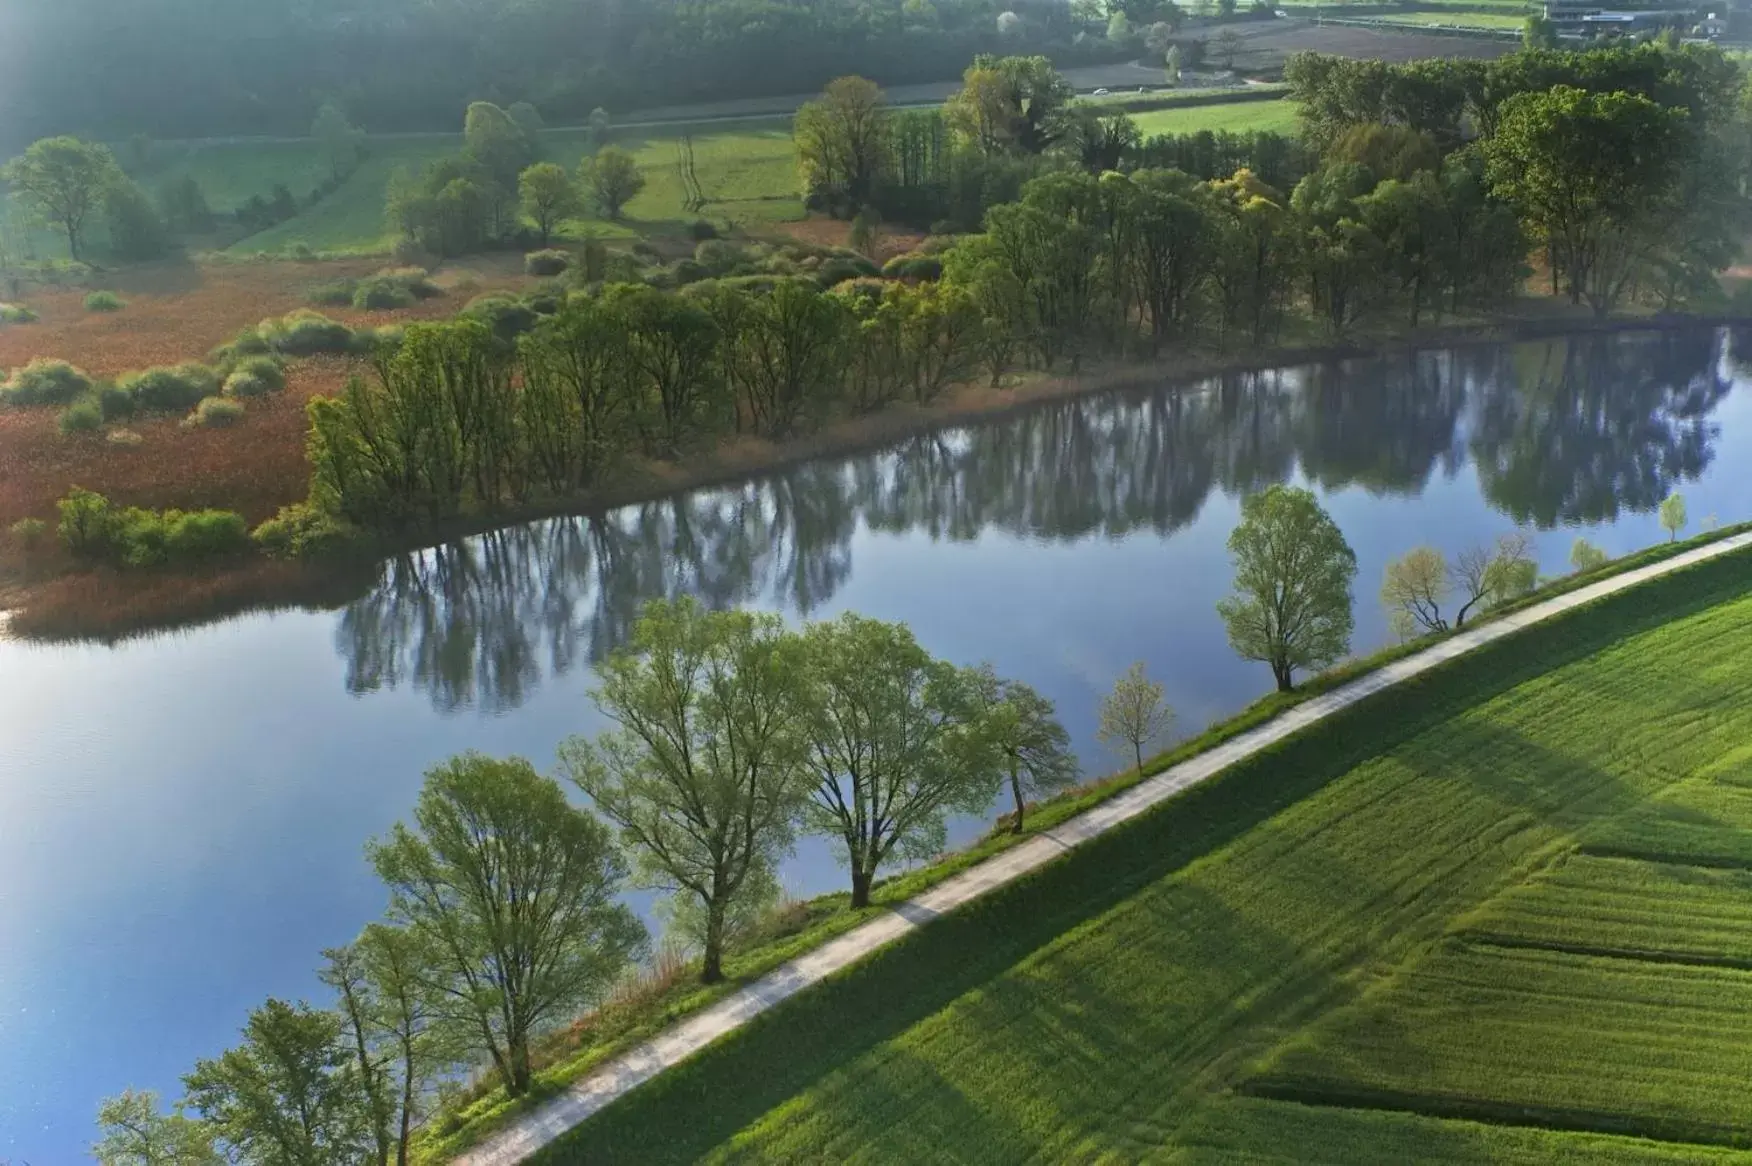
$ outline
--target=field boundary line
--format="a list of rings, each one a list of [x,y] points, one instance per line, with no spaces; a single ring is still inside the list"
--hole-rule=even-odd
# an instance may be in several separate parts
[[[560,1094],[451,1160],[459,1166],[512,1166],[546,1146],[639,1085],[688,1058],[804,989],[841,971],[944,914],[1008,884],[1307,727],[1384,690],[1410,680],[1464,654],[1582,606],[1652,580],[1752,546],[1752,530],[1578,588],[1463,631],[1284,711],[1268,722],[1156,774],[1071,819],[954,876],[872,920],[784,964],[759,979],[591,1071]]]

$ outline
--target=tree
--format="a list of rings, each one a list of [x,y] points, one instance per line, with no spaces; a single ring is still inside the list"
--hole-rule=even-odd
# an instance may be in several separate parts
[[[1560,46],[1556,27],[1550,19],[1540,14],[1529,14],[1523,23],[1522,40],[1523,47],[1528,50],[1557,50]]]
[[[1165,77],[1166,84],[1170,87],[1177,87],[1180,82],[1182,70],[1182,55],[1178,44],[1169,45],[1164,59]]]
[[[804,686],[798,705],[807,739],[807,760],[814,788],[803,815],[805,829],[843,840],[851,873],[853,909],[868,906],[875,874],[893,856],[918,860],[939,853],[944,844],[946,814],[984,811],[998,786],[991,750],[980,735],[977,673],[931,658],[904,625],[883,623],[849,613],[832,622],[811,625],[804,634]]]
[[[490,102],[474,102],[466,110],[464,132],[464,154],[480,166],[493,182],[507,190],[516,190],[518,176],[534,160],[535,144],[507,111]]]
[[[1449,569],[1442,552],[1432,547],[1420,547],[1389,563],[1386,569],[1380,597],[1382,604],[1390,611],[1390,623],[1395,633],[1405,640],[1419,634],[1447,631],[1449,625],[1440,612],[1449,590]]]
[[[357,1069],[345,1039],[343,1021],[336,1014],[272,999],[251,1013],[243,1031],[244,1043],[214,1059],[202,1059],[184,1079],[190,1103],[236,1159],[265,1166],[310,1166],[363,1160],[370,1152],[369,1116],[361,1102]]]
[[[1601,548],[1578,536],[1572,546],[1570,561],[1573,570],[1578,573],[1584,573],[1598,569],[1610,561],[1610,556]]]
[[[1041,154],[1058,139],[1074,90],[1045,57],[996,57],[981,54],[965,72],[963,88],[950,98],[944,113],[968,142],[985,154],[1011,152],[1029,155]]]
[[[1163,686],[1147,678],[1143,661],[1135,662],[1117,681],[1113,689],[1101,702],[1097,738],[1112,748],[1131,747],[1139,775],[1142,776],[1142,749],[1168,730],[1174,719],[1174,711],[1165,703]]]
[[[330,164],[331,179],[336,183],[342,182],[357,166],[365,144],[364,131],[352,125],[341,107],[333,102],[325,102],[320,108],[313,122],[311,133]]]
[[[1053,703],[1022,682],[999,680],[989,667],[979,670],[985,734],[991,747],[996,750],[1004,778],[1008,781],[1015,810],[1012,833],[1022,833],[1027,800],[1060,790],[1076,782],[1080,771],[1070,747],[1069,735],[1057,719]]]
[[[857,210],[869,202],[888,156],[889,123],[883,93],[875,83],[861,77],[849,76],[830,81],[819,99],[806,103],[797,111],[792,127],[807,193],[829,195],[838,211]]]
[[[511,105],[507,111],[508,116],[523,132],[527,140],[533,145],[537,142],[539,133],[544,129],[544,121],[538,109],[528,102],[518,102]]]
[[[583,160],[580,165],[580,182],[605,217],[618,220],[625,205],[645,188],[646,180],[630,153],[618,146],[608,145]]]
[[[21,155],[0,168],[0,178],[26,201],[47,224],[58,229],[67,237],[71,258],[83,260],[85,229],[92,214],[101,207],[105,194],[121,173],[108,148],[65,136],[36,141]]]
[[[1664,228],[1683,213],[1680,185],[1692,139],[1684,110],[1664,108],[1640,94],[1589,92],[1562,84],[1546,91],[1519,93],[1501,104],[1496,132],[1482,143],[1494,193],[1509,201],[1567,279],[1572,302],[1588,301],[1597,316],[1611,312],[1643,264],[1664,241]]]
[[[168,1113],[160,1111],[158,1095],[151,1091],[127,1090],[102,1102],[97,1115],[101,1138],[91,1149],[100,1166],[219,1166],[222,1160],[213,1147],[211,1135],[198,1122],[186,1116],[180,1106]]]
[[[368,926],[353,946],[359,954],[372,1008],[370,1015],[387,1090],[388,1109],[393,1121],[394,1160],[397,1166],[409,1166],[413,1133],[422,1115],[421,1104],[437,1071],[458,1059],[459,1050],[434,1024],[436,1012],[431,995],[420,975],[429,962],[429,953],[421,950],[419,938],[410,931],[375,923]]]
[[[437,997],[439,1016],[491,1059],[509,1095],[520,1097],[531,1087],[530,1042],[535,1033],[601,997],[648,942],[642,926],[616,899],[627,869],[606,828],[591,815],[568,804],[558,785],[521,759],[497,760],[470,752],[429,770],[415,812],[415,829],[398,823],[388,838],[368,845],[368,858],[391,891],[390,919],[411,933],[429,962],[419,969],[420,982]]]
[[[1662,502],[1659,511],[1659,518],[1662,528],[1668,532],[1670,541],[1676,541],[1678,535],[1687,524],[1687,514],[1685,498],[1675,491]]]
[[[1468,549],[1458,555],[1451,574],[1452,585],[1464,596],[1454,622],[1455,630],[1463,628],[1467,618],[1475,609],[1487,611],[1531,590],[1537,580],[1537,565],[1530,555],[1530,542],[1523,533],[1501,535],[1493,547]]]
[[[705,916],[703,982],[720,981],[726,926],[738,903],[790,848],[793,822],[808,791],[798,716],[800,648],[779,617],[738,611],[708,612],[691,599],[647,604],[628,644],[597,667],[601,683],[592,695],[598,708],[619,728],[590,741],[574,736],[560,749],[563,767],[638,856],[640,870],[653,885],[696,899]]]
[[[1215,38],[1215,48],[1225,70],[1233,70],[1235,66],[1235,59],[1243,44],[1241,36],[1234,29],[1224,28]],[[1233,0],[1223,0],[1227,4],[1233,5]]]
[[[1110,17],[1107,25],[1106,36],[1109,42],[1121,46],[1131,40],[1132,34],[1132,29],[1129,21],[1123,11],[1114,11]]]
[[[171,245],[166,225],[149,198],[134,180],[118,172],[103,194],[103,209],[110,253],[118,258],[134,261],[149,260],[163,256]]]
[[[612,117],[605,108],[599,106],[593,109],[589,116],[590,147],[592,152],[600,149],[607,144],[609,135],[612,129]]]
[[[1242,657],[1269,663],[1280,692],[1292,690],[1295,670],[1322,668],[1346,653],[1353,627],[1351,584],[1356,572],[1356,558],[1340,531],[1308,490],[1275,484],[1242,500],[1242,519],[1227,542],[1236,567],[1235,594],[1217,604],[1232,646]]]
[[[392,1099],[384,1063],[377,1050],[376,1002],[365,971],[363,954],[355,945],[323,950],[325,965],[318,973],[321,980],[337,993],[339,1015],[344,1025],[343,1037],[354,1060],[355,1078],[363,1098],[364,1113],[375,1148],[377,1166],[385,1166],[391,1153]]]
[[[183,234],[201,234],[213,230],[214,216],[199,182],[191,175],[187,175],[166,187],[160,194],[160,208],[163,219],[170,228]]]
[[[581,197],[565,169],[551,162],[542,162],[525,169],[519,179],[519,194],[523,211],[536,225],[542,246],[548,246],[554,230],[560,222],[581,212],[583,208]]]

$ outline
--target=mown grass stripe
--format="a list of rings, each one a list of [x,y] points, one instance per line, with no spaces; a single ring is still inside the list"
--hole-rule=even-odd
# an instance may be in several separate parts
[[[1717,968],[1752,972],[1752,958],[1644,948],[1618,947],[1548,939],[1537,939],[1484,932],[1459,932],[1455,937],[1472,946],[1512,950],[1541,951],[1589,958],[1617,960],[1649,964]]]

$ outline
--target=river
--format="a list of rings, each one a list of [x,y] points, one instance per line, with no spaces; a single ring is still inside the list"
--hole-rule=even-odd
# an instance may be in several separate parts
[[[348,940],[384,903],[361,846],[410,810],[424,767],[465,748],[526,755],[547,768],[564,736],[600,726],[589,705],[590,661],[623,638],[642,599],[677,594],[815,619],[847,610],[910,623],[927,649],[962,664],[986,660],[1055,700],[1089,772],[1112,767],[1093,740],[1098,697],[1134,659],[1147,660],[1189,734],[1271,689],[1269,670],[1234,658],[1213,608],[1231,578],[1225,545],[1244,492],[1286,479],[1315,488],[1358,554],[1356,651],[1389,638],[1376,593],[1386,561],[1421,543],[1454,552],[1519,527],[1531,533],[1543,572],[1561,574],[1578,534],[1619,555],[1664,538],[1653,510],[1673,488],[1685,492],[1693,525],[1752,517],[1752,382],[1733,354],[1752,351],[1752,336],[1690,329],[1484,346],[1227,376],[1185,388],[1097,395],[598,516],[534,523],[384,563],[370,592],[340,611],[256,614],[115,647],[0,642],[0,1162],[49,1166],[82,1160],[99,1098],[133,1085],[174,1097],[194,1060],[227,1048],[249,1009],[268,996],[322,998],[313,974],[319,949]],[[795,895],[837,888],[845,878],[824,842],[806,841],[781,874]],[[958,842],[984,829],[971,819],[955,824]]]

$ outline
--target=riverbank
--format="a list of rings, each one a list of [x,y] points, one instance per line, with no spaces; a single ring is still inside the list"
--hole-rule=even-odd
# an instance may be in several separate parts
[[[27,552],[9,542],[0,558],[0,609],[13,611],[9,634],[28,638],[116,640],[189,626],[257,610],[336,607],[358,597],[370,584],[376,559],[517,523],[560,515],[589,514],[778,472],[809,461],[879,448],[921,433],[994,420],[1044,404],[1102,392],[1166,385],[1187,386],[1213,376],[1279,367],[1588,333],[1719,326],[1744,322],[1736,317],[1638,315],[1598,320],[1550,300],[1529,298],[1493,319],[1360,333],[1342,342],[1311,342],[1302,336],[1244,350],[1186,349],[1152,358],[1096,365],[1075,376],[1026,375],[997,388],[984,384],[959,385],[930,406],[897,405],[876,414],[838,418],[791,440],[728,439],[673,462],[628,461],[604,485],[574,497],[479,513],[400,539],[375,541],[342,559],[317,563],[288,563],[248,557],[191,571],[84,568],[53,548]],[[303,479],[284,473],[286,481],[255,500],[245,517],[255,522],[303,496]],[[224,505],[227,483],[203,481],[201,499],[167,503],[121,495],[120,504]],[[279,442],[302,441],[302,401],[287,400]]]
[[[547,1055],[554,1062],[541,1077],[537,1096],[518,1105],[486,1090],[469,1110],[441,1115],[428,1130],[423,1161],[445,1161],[479,1143],[460,1160],[470,1166],[499,1166],[520,1160],[659,1071],[692,1056],[796,992],[891,945],[889,969],[922,924],[976,899],[1015,897],[1003,887],[1090,841],[1215,777],[1229,786],[1230,771],[1301,731],[1395,685],[1406,685],[1440,667],[1446,680],[1486,653],[1473,651],[1574,612],[1609,632],[1598,613],[1610,597],[1684,567],[1742,553],[1752,523],[1678,543],[1662,544],[1587,573],[1559,580],[1459,631],[1388,649],[1307,681],[1296,692],[1274,695],[1149,761],[1140,771],[1092,784],[1031,809],[1022,833],[1011,833],[1001,820],[986,841],[882,885],[870,912],[845,912],[843,894],[789,908],[805,924],[798,931],[736,953],[729,963],[730,982],[707,990],[687,981],[684,968],[632,1006],[607,1009],[576,1024]],[[1555,621],[1541,633],[1548,642],[1563,638]],[[1530,645],[1524,655],[1535,669],[1541,654]],[[737,1054],[713,1047],[718,1062]]]

